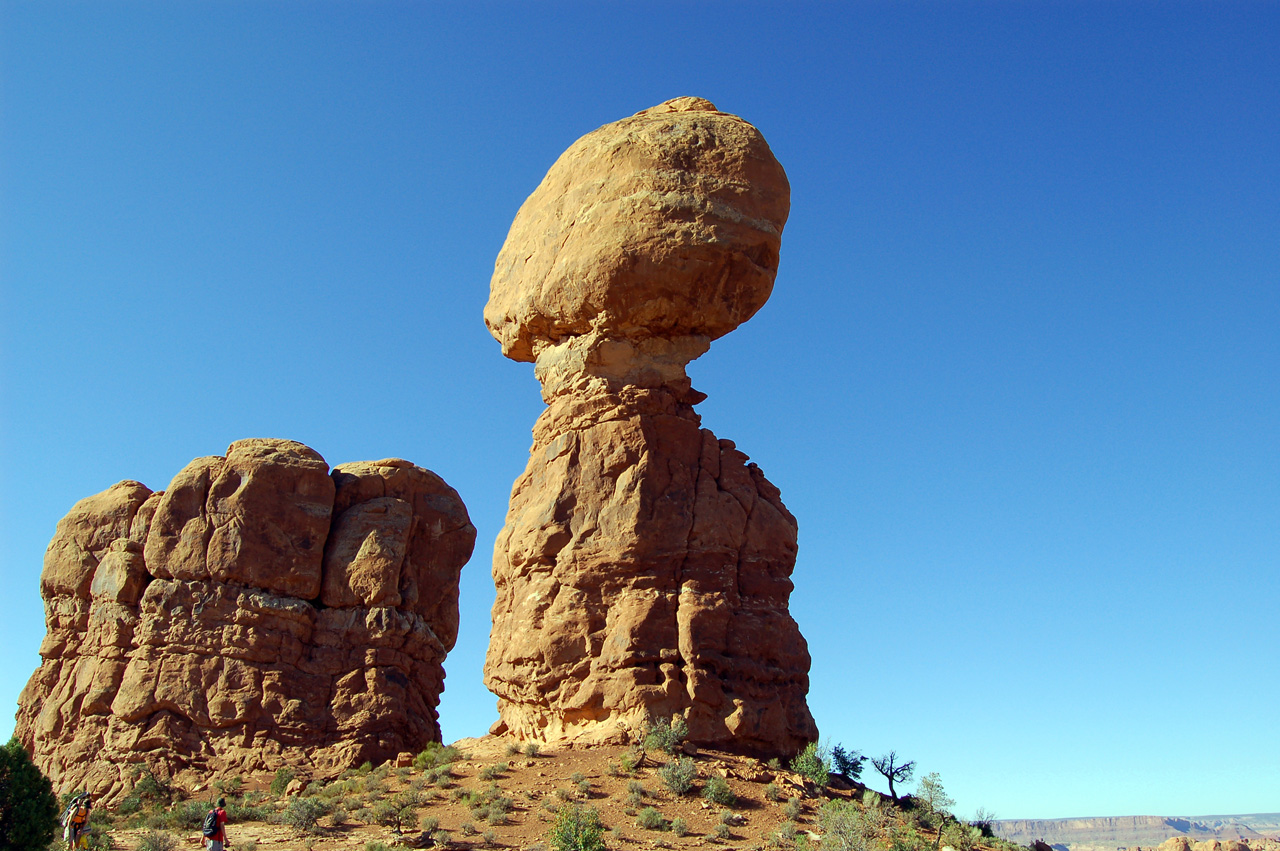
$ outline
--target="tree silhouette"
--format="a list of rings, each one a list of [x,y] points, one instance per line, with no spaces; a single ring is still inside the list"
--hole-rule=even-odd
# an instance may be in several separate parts
[[[889,753],[878,758],[873,758],[872,763],[877,771],[887,778],[890,794],[894,801],[898,801],[895,789],[895,782],[909,782],[914,771],[915,761],[908,761],[901,764],[897,763],[896,751],[890,751]]]

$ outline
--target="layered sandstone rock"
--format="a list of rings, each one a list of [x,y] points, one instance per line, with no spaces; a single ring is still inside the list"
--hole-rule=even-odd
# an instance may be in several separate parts
[[[810,657],[787,607],[796,552],[796,523],[774,487],[734,444],[703,429],[692,406],[705,397],[691,388],[685,365],[760,309],[772,290],[790,197],[785,174],[756,128],[701,99],[679,98],[592,132],[567,149],[521,208],[496,263],[484,319],[509,358],[534,362],[548,408],[536,424],[530,462],[514,486],[507,521],[496,542],[493,571],[497,592],[484,680],[499,697],[499,731],[530,739],[608,740],[630,735],[649,717],[684,715],[694,742],[775,754],[795,752],[818,735],[806,703]]]
[[[61,791],[84,787],[109,797],[128,787],[140,763],[165,776],[187,777],[269,770],[288,762],[324,775],[368,759],[381,760],[440,739],[435,706],[443,689],[443,659],[456,640],[458,576],[474,545],[475,531],[457,494],[435,474],[398,459],[342,465],[331,471],[322,457],[298,442],[246,439],[232,444],[225,456],[195,459],[161,493],[129,480],[78,503],[60,523],[47,551],[42,579],[48,634],[40,650],[44,660],[21,695],[16,734]]]

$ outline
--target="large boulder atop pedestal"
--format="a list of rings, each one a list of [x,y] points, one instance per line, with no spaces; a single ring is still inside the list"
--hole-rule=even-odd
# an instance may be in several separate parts
[[[519,211],[496,263],[484,320],[510,359],[534,362],[548,408],[537,422],[529,464],[514,486],[505,525],[495,544],[493,572],[497,592],[484,680],[499,697],[496,731],[534,740],[616,741],[635,735],[649,719],[683,715],[693,742],[778,756],[794,753],[818,735],[806,703],[810,656],[788,607],[798,528],[776,489],[736,446],[701,428],[685,365],[760,309],[772,290],[790,197],[786,176],[755,127],[699,98],[679,98],[604,127],[580,139],[561,156]]]
[[[751,317],[769,298],[778,265],[781,233],[790,209],[787,177],[756,127],[700,98],[680,97],[598,129],[578,140],[561,156],[518,212],[496,263],[484,319],[509,358],[534,361],[538,342],[556,342],[593,331],[612,338],[686,337],[720,338]]]

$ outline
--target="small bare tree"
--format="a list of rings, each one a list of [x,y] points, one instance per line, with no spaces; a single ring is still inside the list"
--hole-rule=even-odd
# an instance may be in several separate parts
[[[890,751],[889,753],[878,758],[873,758],[872,763],[878,772],[887,778],[890,794],[894,801],[898,801],[895,789],[895,782],[902,783],[909,782],[915,769],[915,760],[909,761],[900,764],[897,762],[896,751]]]

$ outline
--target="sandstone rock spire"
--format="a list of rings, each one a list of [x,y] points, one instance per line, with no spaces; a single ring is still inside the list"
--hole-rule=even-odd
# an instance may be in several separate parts
[[[519,210],[497,260],[484,320],[510,359],[534,362],[547,408],[535,426],[530,462],[514,486],[506,523],[495,544],[493,573],[497,591],[484,681],[500,697],[498,731],[532,739],[611,740],[632,734],[649,717],[684,715],[694,742],[773,754],[793,753],[818,734],[806,703],[810,656],[787,607],[796,552],[796,523],[774,487],[734,444],[703,429],[692,406],[706,397],[691,388],[684,367],[761,308],[772,290],[790,198],[786,175],[756,128],[703,99],[682,97],[584,135],[563,154]]]
[[[399,459],[339,465],[331,471],[321,455],[293,440],[237,440],[224,455],[193,460],[162,493],[130,480],[79,502],[58,525],[41,574],[47,626],[41,664],[20,696],[16,734],[61,793],[81,787],[109,800],[131,787],[140,766],[191,785],[208,782],[208,774],[237,775],[291,764],[315,775],[332,774],[368,759],[379,761],[440,739],[436,709],[443,686],[443,659],[457,638],[459,573],[474,547],[475,530],[457,493],[432,472]]]

